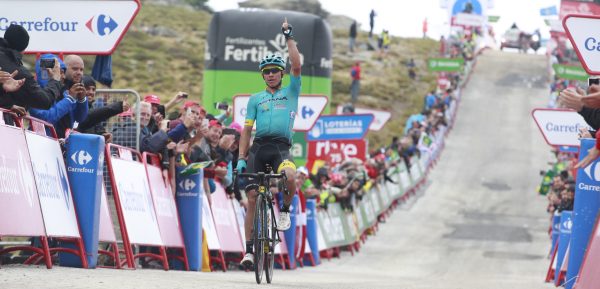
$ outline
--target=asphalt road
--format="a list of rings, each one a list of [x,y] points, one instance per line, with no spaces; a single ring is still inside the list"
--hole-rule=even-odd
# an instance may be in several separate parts
[[[323,262],[318,268],[305,268],[293,271],[275,271],[274,284],[259,286],[273,288],[426,288],[486,289],[501,288],[522,289],[552,288],[543,282],[548,264],[547,255],[549,248],[547,233],[549,219],[545,211],[545,198],[536,195],[534,191],[540,180],[539,172],[551,158],[548,147],[543,141],[530,115],[531,108],[545,105],[548,93],[544,77],[546,67],[544,57],[488,51],[482,56],[464,93],[455,126],[446,141],[446,147],[438,164],[429,176],[429,181],[419,195],[394,213],[380,228],[377,236],[371,236],[358,254],[352,257],[347,253],[341,258]],[[41,267],[16,266],[0,268],[0,288],[244,288],[256,286],[253,273],[235,272],[220,272],[206,273],[151,270],[116,270],[106,269],[86,270],[55,267],[52,271]]]

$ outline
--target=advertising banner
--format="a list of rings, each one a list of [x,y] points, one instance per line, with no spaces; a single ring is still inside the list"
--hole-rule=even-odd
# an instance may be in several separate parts
[[[374,118],[373,114],[354,114],[352,115],[322,115],[319,117],[314,125],[307,134],[307,141],[338,140],[353,140],[364,139]]]
[[[68,237],[80,237],[79,229],[76,216],[75,208],[65,166],[60,147],[57,140],[26,131],[27,144],[32,162],[32,166],[45,225],[47,236]],[[94,178],[96,171],[92,171]]]
[[[560,219],[559,232],[559,236],[557,256],[557,262],[556,266],[558,272],[563,267],[563,262],[567,253],[569,247],[571,235],[571,230],[573,226],[572,217],[572,211],[562,211]],[[559,278],[560,274],[557,272],[555,276],[554,284],[559,284]]]
[[[212,197],[212,202],[211,207],[220,245],[222,250],[228,252],[245,252],[245,244],[242,243],[241,233],[238,226],[236,218],[237,218],[230,200],[227,198],[225,190],[219,182],[215,181],[216,189],[211,195]]]
[[[539,108],[532,111],[532,115],[544,138],[549,145],[556,146],[579,146],[580,142],[578,136],[580,128],[590,128],[581,115],[572,110],[562,109],[543,109]]]
[[[458,72],[463,70],[464,63],[464,59],[460,58],[429,58],[428,61],[428,67],[430,71],[439,72]]]
[[[582,81],[586,82],[588,80],[589,76],[583,68],[578,66],[565,65],[557,64],[553,64],[552,66],[556,75],[561,78],[569,80],[575,80]]]
[[[114,229],[107,198],[106,190],[104,185],[102,185],[102,191],[100,209],[99,234],[99,241],[104,242],[116,242],[117,240]]]
[[[322,248],[319,246],[320,249],[327,249],[344,245],[345,237],[342,223],[342,219],[340,214],[341,210],[329,210],[330,207],[339,206],[339,204],[333,204],[326,210],[320,211],[317,213],[318,223],[322,233],[326,246],[327,247]]]
[[[179,219],[177,209],[171,187],[164,179],[161,168],[148,164],[146,164],[147,175],[153,202],[158,223],[161,237],[163,244],[168,247],[184,247],[184,242],[182,238]]]
[[[74,200],[82,237],[85,247],[88,265],[91,269],[96,267],[98,253],[98,244],[100,237],[101,202],[103,186],[104,148],[105,141],[103,136],[87,134],[71,134],[67,140],[66,145],[67,164],[68,176],[73,193]],[[61,266],[70,265],[68,266],[80,267],[81,261],[77,258],[64,254],[60,261]],[[58,150],[59,157],[62,161],[62,155],[57,143],[55,149]],[[110,223],[110,230],[114,237],[112,223]],[[40,136],[35,136],[37,138],[47,138]],[[35,137],[32,134],[27,137]],[[42,152],[44,155],[48,152]]]
[[[391,111],[372,109],[368,108],[354,107],[354,112],[358,114],[373,114],[374,119],[369,128],[370,130],[377,131],[381,130],[391,117]],[[343,115],[343,105],[338,105],[336,111],[337,115]]]
[[[203,179],[203,171],[201,170],[196,174],[185,176],[179,174],[184,168],[178,167],[176,177],[176,199],[186,250],[190,270],[194,271],[198,271],[202,270],[202,246],[204,222],[206,221],[205,214],[208,206],[205,205],[204,194],[202,183]],[[210,215],[210,209],[207,214]],[[216,236],[216,231],[213,236]]]
[[[597,35],[596,31],[600,28],[600,16],[592,15],[567,15],[563,20],[563,25],[570,41],[574,48],[583,67],[588,74],[593,75],[600,75],[600,52],[600,39]]]
[[[598,159],[586,167],[578,169],[577,175],[572,223],[572,227],[570,251],[567,270],[565,288],[571,289],[579,272],[580,266],[592,232],[600,207],[600,168],[598,168]],[[595,139],[582,139],[579,161],[586,157],[589,149],[595,145]]]
[[[593,288],[599,284],[600,284],[600,220],[597,220],[596,225],[587,250],[581,269],[579,278],[576,281],[574,288],[580,289],[581,288]]]
[[[205,61],[203,103],[211,103],[222,101],[230,101],[234,95],[243,94],[250,94],[264,90],[265,84],[258,70],[259,63],[267,55],[274,53],[281,55],[286,61],[289,56],[286,42],[280,28],[285,17],[294,28],[294,34],[300,54],[302,66],[302,94],[319,94],[331,96],[331,71],[333,67],[332,54],[332,37],[330,28],[325,20],[316,15],[291,11],[252,9],[243,10],[229,10],[214,13],[212,18],[207,36],[207,44],[204,57]],[[289,85],[289,71],[290,65],[288,60],[286,75],[283,80],[283,87]],[[301,107],[298,113],[302,113]]]
[[[0,235],[13,236],[41,236],[45,235],[45,230],[37,190],[30,158],[24,133],[21,128],[8,126],[0,124],[0,136],[8,141],[0,142]],[[4,120],[1,112],[0,114],[0,120]],[[16,223],[12,220],[20,220]]]
[[[325,109],[328,102],[328,97],[324,95],[300,95],[298,101],[298,107],[296,111],[296,115],[293,128],[294,131],[308,131],[319,117]],[[237,95],[233,97],[233,122],[236,122],[240,124],[244,124],[247,111],[247,106],[250,99],[250,95]]]
[[[313,163],[317,160],[323,160],[332,166],[334,166],[352,158],[357,158],[364,161],[366,160],[367,148],[365,140],[334,140],[330,141],[308,141],[308,147],[307,168],[311,169]]]
[[[2,9],[0,13],[0,31],[6,30],[9,25],[14,23],[23,26],[28,32],[30,36],[30,41],[25,53],[58,52],[84,54],[108,55],[114,51],[128,29],[139,10],[141,5],[139,0],[122,1],[76,1],[6,0],[2,3]],[[77,11],[77,13],[65,13],[65,11]]]
[[[145,169],[142,163],[134,161],[128,161],[113,157],[111,160],[115,185],[117,190],[122,212],[130,243],[137,244],[163,246],[154,207],[146,175]]]

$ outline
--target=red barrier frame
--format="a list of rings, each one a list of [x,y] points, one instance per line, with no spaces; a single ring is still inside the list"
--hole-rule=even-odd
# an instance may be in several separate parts
[[[61,247],[49,248],[49,253],[62,252],[73,254],[80,257],[82,264],[82,268],[88,268],[88,266],[85,249],[81,235],[81,229],[77,214],[75,214],[80,238],[53,236],[46,236],[62,242],[74,243],[79,249],[74,249]],[[25,131],[30,131],[35,134],[51,138],[58,142],[58,137],[55,129],[53,125],[45,121],[29,116],[23,116],[21,119],[21,128]],[[23,264],[39,264],[44,257],[37,253],[26,260]],[[23,120],[28,120],[30,125],[29,129],[23,127]],[[76,205],[73,199],[73,206],[76,211]],[[47,135],[49,131],[50,135]]]
[[[128,269],[135,269],[135,258],[147,257],[161,261],[163,265],[163,270],[168,271],[168,259],[165,247],[153,245],[137,244],[138,245],[142,245],[150,247],[158,247],[161,254],[143,253],[133,254],[132,245],[137,245],[130,242],[126,226],[120,201],[119,194],[112,166],[112,154],[111,149],[116,149],[115,156],[121,158],[121,152],[127,151],[137,158],[136,161],[141,163],[142,158],[139,152],[133,149],[113,144],[107,144],[105,147],[105,157],[111,182],[113,195],[115,203],[121,234],[123,241],[123,248],[122,252],[124,252],[126,258],[121,262],[121,266],[127,265]]]
[[[149,176],[148,171],[146,166],[153,166],[161,168],[161,163],[160,158],[158,155],[146,152],[142,153],[142,159],[146,172],[147,179]],[[189,265],[186,250],[185,243],[180,247],[167,247],[170,248],[178,249],[181,251],[181,255],[176,255],[172,254],[166,256],[181,261],[184,265],[185,271],[189,271]],[[181,224],[178,224],[179,234],[182,240],[184,240]],[[154,197],[153,189],[149,182],[149,188],[151,192],[151,196]],[[170,183],[169,179],[164,179],[163,177],[163,181],[168,184]],[[179,214],[177,206],[175,206],[177,215],[179,221]],[[158,217],[158,214],[155,207],[155,213]],[[174,198],[172,202],[175,202]]]

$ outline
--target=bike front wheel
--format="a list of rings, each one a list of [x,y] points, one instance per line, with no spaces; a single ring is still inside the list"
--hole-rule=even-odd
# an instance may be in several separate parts
[[[253,236],[255,261],[254,266],[256,281],[259,285],[261,282],[264,269],[264,255],[265,257],[264,249],[266,242],[266,208],[266,203],[262,194],[258,194],[256,201],[256,207],[254,219],[254,232]]]
[[[269,212],[266,212],[266,216],[268,217],[267,227],[268,229],[267,234],[268,238],[265,243],[266,246],[269,246],[264,248],[269,250],[265,254],[266,264],[265,262],[266,279],[268,284],[272,283],[274,262],[275,250],[275,246],[277,245],[278,235],[277,237],[278,232],[275,226],[274,218],[275,220],[274,212],[271,204]]]

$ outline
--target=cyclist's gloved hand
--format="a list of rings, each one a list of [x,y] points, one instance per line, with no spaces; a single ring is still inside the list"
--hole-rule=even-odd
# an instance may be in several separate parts
[[[290,24],[289,23],[286,30],[283,26],[282,28],[282,32],[285,37],[286,40],[290,39],[291,37],[293,40],[292,25]]]
[[[238,161],[236,167],[236,168],[238,172],[242,172],[246,170],[247,164],[245,159],[238,159]]]

